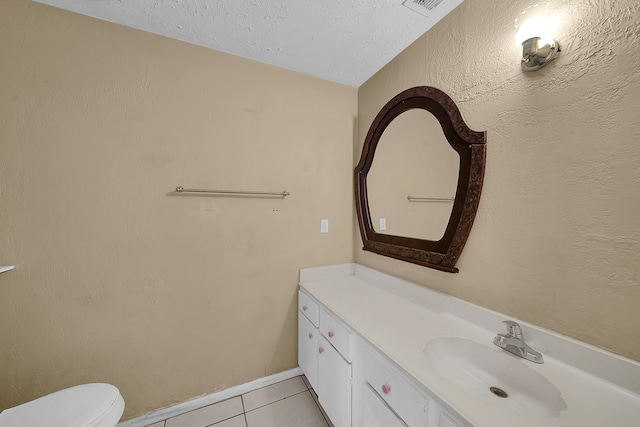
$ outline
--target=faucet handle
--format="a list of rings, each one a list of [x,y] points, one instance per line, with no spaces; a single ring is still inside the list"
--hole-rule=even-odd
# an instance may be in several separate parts
[[[507,334],[514,337],[522,339],[523,337],[522,330],[519,324],[513,321],[509,320],[506,320],[502,322],[505,323],[507,328]]]

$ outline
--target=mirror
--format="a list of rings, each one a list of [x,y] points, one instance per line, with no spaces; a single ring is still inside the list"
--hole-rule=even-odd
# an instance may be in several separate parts
[[[440,240],[444,234],[451,215],[457,185],[459,169],[459,155],[449,144],[437,119],[430,112],[420,109],[413,109],[405,112],[397,117],[387,126],[378,143],[373,163],[367,176],[369,205],[374,229],[377,233],[384,232],[388,234],[432,240]]]
[[[367,134],[359,163],[355,170],[356,208],[364,250],[448,272],[459,272],[455,265],[467,239],[477,211],[483,181],[486,155],[486,133],[472,131],[465,123],[459,110],[451,98],[443,92],[433,87],[422,86],[405,90],[387,103],[375,118]]]

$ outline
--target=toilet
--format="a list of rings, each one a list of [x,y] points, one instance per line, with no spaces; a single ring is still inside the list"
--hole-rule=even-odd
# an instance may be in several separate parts
[[[0,414],[0,427],[114,427],[120,419],[124,410],[124,401],[118,389],[114,385],[99,383],[93,383],[76,386],[55,392],[15,407],[4,410]]]

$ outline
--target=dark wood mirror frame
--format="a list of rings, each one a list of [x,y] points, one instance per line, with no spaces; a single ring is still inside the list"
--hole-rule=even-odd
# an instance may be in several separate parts
[[[486,158],[486,132],[475,132],[467,126],[457,106],[447,94],[436,88],[425,86],[421,86],[405,90],[393,98],[383,107],[374,120],[366,136],[360,161],[355,170],[355,190],[357,217],[365,250],[447,272],[457,273],[456,263],[463,249],[473,224],[479,203],[483,182]],[[369,207],[367,191],[367,175],[372,165],[377,145],[384,131],[393,120],[405,111],[418,108],[433,113],[441,125],[445,136],[452,148],[459,154],[460,160],[457,188],[451,215],[442,239],[435,241],[377,233],[373,228]]]

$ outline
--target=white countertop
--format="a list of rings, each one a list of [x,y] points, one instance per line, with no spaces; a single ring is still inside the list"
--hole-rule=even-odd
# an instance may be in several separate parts
[[[474,426],[483,427],[517,426],[522,427],[561,426],[627,427],[640,425],[640,363],[613,354],[512,318],[358,265],[343,265],[300,270],[300,286],[353,328],[360,335],[403,369],[419,383]],[[516,320],[522,325],[526,342],[544,355],[544,365],[522,361],[546,377],[559,388],[568,407],[556,419],[519,415],[499,405],[489,403],[467,394],[455,385],[438,375],[423,353],[425,343],[432,339],[443,336],[463,337],[491,346],[496,333],[505,331],[501,321],[508,319]]]

